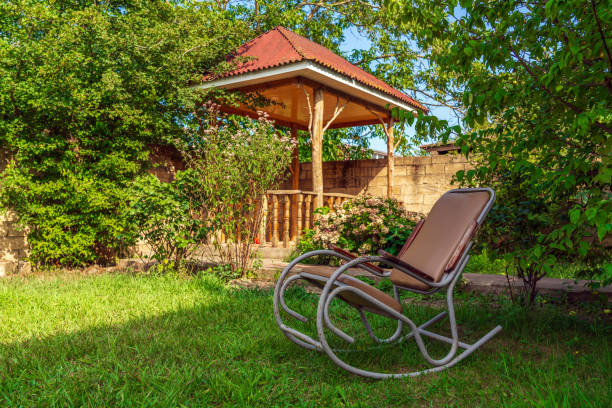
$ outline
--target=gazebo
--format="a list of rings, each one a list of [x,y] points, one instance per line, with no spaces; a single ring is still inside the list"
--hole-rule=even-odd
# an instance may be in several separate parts
[[[237,51],[227,58],[236,63],[236,68],[218,77],[206,76],[201,84],[195,87],[207,89],[215,87],[246,93],[256,93],[272,103],[259,109],[267,113],[279,125],[289,127],[293,137],[297,139],[297,129],[306,130],[310,133],[312,149],[312,166],[314,201],[314,208],[323,206],[322,141],[324,132],[328,129],[381,124],[387,137],[387,193],[390,198],[393,193],[393,154],[394,146],[392,109],[397,107],[415,114],[419,111],[427,113],[428,109],[410,97],[324,47],[283,27],[279,26],[242,45]],[[238,107],[224,106],[223,111],[256,118],[256,112],[243,104]],[[292,166],[292,187],[297,190],[299,182],[299,164],[296,150]]]

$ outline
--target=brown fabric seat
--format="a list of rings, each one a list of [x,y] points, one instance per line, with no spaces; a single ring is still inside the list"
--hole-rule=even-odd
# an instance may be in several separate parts
[[[405,287],[417,289],[422,291],[426,291],[432,288],[430,286],[397,269],[392,269],[391,274],[389,278],[393,284],[401,287]]]
[[[402,306],[395,298],[353,277],[346,275],[342,275],[337,279],[342,283],[361,290],[399,313],[402,311]],[[373,313],[379,314],[387,316],[388,314],[382,310],[376,305],[357,295],[349,292],[342,292],[339,296],[348,303],[361,307]],[[302,274],[302,277],[311,283],[321,288],[323,288],[333,273],[333,270],[315,269]]]
[[[459,192],[455,191],[445,194],[436,202],[414,239],[407,248],[403,248],[398,258],[416,268],[431,278],[435,282],[439,282],[444,274],[455,267],[465,247],[470,241],[477,228],[477,220],[490,198],[490,194],[486,191]],[[390,277],[391,282],[399,286],[427,290],[431,287],[394,268]]]

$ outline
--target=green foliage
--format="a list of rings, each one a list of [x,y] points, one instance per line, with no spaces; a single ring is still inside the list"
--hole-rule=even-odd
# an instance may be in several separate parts
[[[121,237],[127,226],[120,214],[124,211],[128,198],[127,190],[121,184],[108,180],[73,173],[55,177],[51,180],[34,180],[36,176],[26,172],[26,168],[12,164],[5,172],[1,190],[3,204],[17,209],[21,223],[29,226],[28,240],[31,252],[30,259],[33,263],[40,265],[75,266],[90,263],[108,263],[113,261],[116,254],[121,250],[124,243]],[[31,167],[38,167],[37,163],[32,162]],[[115,164],[120,165],[121,159]]]
[[[1,203],[17,211],[21,223],[30,227],[31,260],[40,265],[76,266],[94,262],[109,263],[120,253],[129,227],[123,219],[130,183],[146,167],[148,156],[147,144],[179,135],[196,101],[203,96],[187,88],[187,84],[218,63],[224,55],[250,35],[250,30],[243,22],[232,20],[226,13],[205,3],[128,0],[111,2],[37,1],[20,0],[0,3],[0,148],[7,149],[13,159],[2,176]]]
[[[322,143],[322,157],[323,161],[334,161],[349,160],[370,159],[372,156],[372,152],[369,147],[370,138],[364,137],[363,129],[359,128],[353,129],[329,129],[324,133]],[[308,132],[299,132],[298,144],[299,162],[310,162],[312,159],[312,147]]]
[[[415,221],[410,216],[395,199],[381,198],[364,195],[348,201],[335,211],[323,213],[315,223],[313,240],[320,243],[324,248],[330,244],[335,244],[347,250],[363,255],[375,255],[379,249],[384,249],[393,254],[397,254],[407,239],[415,225]]]
[[[129,223],[135,230],[135,235],[128,241],[135,243],[139,241],[145,243],[150,253],[149,257],[156,261],[162,269],[174,269],[181,268],[199,245],[205,243],[209,229],[202,217],[204,203],[192,200],[194,190],[198,188],[197,179],[193,172],[188,170],[177,174],[176,179],[168,183],[161,182],[158,178],[152,175],[148,175],[134,181],[127,219]]]
[[[608,1],[570,1],[526,2],[477,0],[459,2],[465,13],[457,18],[450,17],[458,4],[454,1],[443,2],[440,14],[433,14],[428,10],[415,11],[410,2],[394,1],[407,23],[419,16],[429,15],[427,27],[421,30],[422,44],[433,51],[430,56],[430,72],[448,72],[438,88],[456,97],[456,89],[461,90],[460,104],[464,107],[463,127],[449,125],[432,117],[421,117],[418,124],[420,132],[438,132],[443,141],[454,134],[464,154],[469,154],[476,165],[476,169],[457,173],[458,180],[465,185],[489,185],[498,192],[498,201],[489,218],[489,226],[480,237],[493,257],[503,256],[513,261],[517,271],[531,289],[527,301],[531,302],[536,292],[536,282],[556,265],[570,260],[585,266],[583,275],[598,277],[608,284],[612,279],[611,251],[603,247],[603,242],[612,229],[612,197],[610,191],[612,172],[612,36],[612,11]],[[436,47],[435,35],[445,39],[446,47]]]
[[[295,251],[294,249],[285,261],[290,262],[298,256],[315,250],[325,249],[320,242],[314,240],[315,230],[311,229],[307,229],[303,231],[299,241],[296,243]],[[300,263],[309,264],[318,264],[323,265],[332,264],[336,264],[336,260],[328,256],[316,256],[305,259]]]
[[[291,255],[291,259],[298,255],[320,249],[323,249],[319,244],[315,242],[313,238],[316,232],[312,229],[305,229],[302,234],[299,241],[296,246],[296,253]]]
[[[195,122],[180,139],[174,140],[183,157],[188,170],[193,176],[193,187],[188,198],[192,202],[202,203],[201,218],[205,219],[212,234],[210,243],[215,251],[208,256],[220,259],[221,264],[231,265],[232,272],[244,275],[251,269],[253,260],[252,247],[259,232],[263,210],[261,199],[266,191],[276,188],[286,175],[295,145],[293,140],[277,130],[264,113],[257,120],[221,114],[217,103],[209,102],[194,110]]]
[[[219,264],[209,268],[204,271],[205,273],[216,277],[225,282],[242,277],[242,271],[234,270],[231,265],[224,264]]]

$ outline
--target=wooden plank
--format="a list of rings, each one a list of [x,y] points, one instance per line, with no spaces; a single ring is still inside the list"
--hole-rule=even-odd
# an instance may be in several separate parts
[[[304,77],[298,77],[298,82],[311,87],[314,89],[320,89],[325,92],[332,95],[351,100],[352,102],[383,114],[383,115],[390,116],[391,114],[390,110],[380,106],[367,101],[358,97],[352,96],[346,93],[330,87],[323,85],[322,84]]]
[[[291,128],[291,135],[292,139],[297,143],[293,152],[292,173],[292,189],[297,190],[299,189],[299,173],[300,169],[299,160],[299,150],[297,145],[298,137],[297,131],[297,127],[294,123]]]
[[[273,195],[296,194],[312,195],[316,195],[316,192],[312,191],[292,190],[268,190],[265,194]],[[326,192],[325,195],[330,196],[347,198],[351,199],[356,197],[356,195],[342,193],[334,192]]]
[[[308,229],[310,228],[311,210],[311,202],[312,198],[311,194],[306,196],[305,214],[305,218],[304,229]]]
[[[336,121],[329,126],[328,129],[334,129],[354,127],[363,126],[375,125],[380,124],[380,120],[378,118],[374,118],[372,119],[355,121],[345,122],[340,122]]]
[[[265,192],[267,193],[266,194],[276,195],[293,194],[298,194],[303,192],[300,190],[269,190]]]
[[[303,195],[298,193],[297,198],[297,228],[295,242],[298,243],[301,237],[302,229],[303,229],[302,220],[302,213]]]
[[[293,85],[298,85],[299,81],[298,77],[291,77],[293,78],[288,78],[271,81],[253,85],[249,85],[237,88],[232,88],[231,91],[239,91],[244,94],[262,91],[266,90],[275,89],[281,87]]]
[[[259,240],[260,244],[264,244],[267,240],[266,237],[266,233],[268,222],[268,198],[264,193],[261,200],[261,211],[262,213],[261,218],[261,222],[259,230]]]
[[[230,114],[234,114],[249,117],[255,119],[259,119],[257,113],[253,111],[242,106],[238,108],[224,105],[220,109],[221,111]],[[273,120],[277,126],[278,125],[288,127],[295,125],[297,129],[303,130],[307,130],[307,125],[301,124],[300,123],[294,124],[287,120],[276,115],[270,114],[269,119]]]
[[[291,128],[291,137],[296,142],[293,154],[292,171],[292,188],[298,191],[299,187],[299,179],[300,171],[298,141],[298,135],[297,128],[294,124]],[[292,239],[296,241],[298,233],[298,229],[296,221],[298,216],[297,210],[298,208],[297,203],[298,203],[296,194],[293,194],[291,200],[291,220],[292,218],[291,235]]]

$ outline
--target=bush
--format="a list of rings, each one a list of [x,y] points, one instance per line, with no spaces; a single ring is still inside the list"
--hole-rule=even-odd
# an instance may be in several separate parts
[[[314,229],[305,232],[296,249],[301,254],[312,250],[327,248],[332,244],[360,255],[375,255],[379,249],[383,249],[395,255],[397,254],[409,236],[419,216],[404,210],[395,199],[379,198],[365,195],[346,202],[341,206],[333,210],[327,207],[316,209],[320,215],[314,225]]]
[[[262,210],[261,199],[267,190],[274,189],[286,175],[295,145],[294,141],[277,130],[265,114],[261,114],[256,120],[222,114],[217,104],[210,102],[200,107],[195,113],[199,125],[188,129],[184,138],[175,142],[194,181],[189,198],[192,202],[203,203],[202,214],[211,233],[207,255],[212,260],[231,266],[232,273],[242,276],[253,267],[253,254],[252,249],[262,221]]]
[[[131,243],[141,241],[147,246],[152,254],[147,256],[157,261],[161,270],[181,268],[198,247],[205,242],[209,230],[203,217],[203,203],[191,199],[193,189],[197,188],[196,179],[190,171],[178,173],[175,180],[169,183],[160,182],[154,175],[148,175],[137,180],[133,186],[133,194],[127,216],[130,223],[134,228],[136,232],[128,238]]]
[[[12,1],[0,3],[0,147],[9,152],[10,163],[2,175],[0,191],[0,204],[16,211],[22,224],[28,226],[32,262],[39,265],[80,266],[93,263],[111,263],[124,250],[123,238],[130,228],[123,216],[128,202],[131,182],[148,166],[147,145],[182,133],[184,124],[190,120],[193,106],[201,101],[203,94],[186,88],[189,82],[201,79],[202,73],[216,66],[223,56],[251,35],[247,25],[212,7],[203,7],[200,2],[172,2],[135,0],[126,2],[104,1]]]

